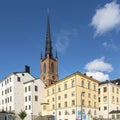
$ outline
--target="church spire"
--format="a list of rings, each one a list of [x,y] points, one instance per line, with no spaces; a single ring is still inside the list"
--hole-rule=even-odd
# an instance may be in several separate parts
[[[45,53],[45,57],[46,59],[48,53],[51,58],[52,58],[53,54],[52,56],[52,45],[50,31],[50,24],[49,15],[49,11],[48,11],[47,24],[46,38],[46,42]]]

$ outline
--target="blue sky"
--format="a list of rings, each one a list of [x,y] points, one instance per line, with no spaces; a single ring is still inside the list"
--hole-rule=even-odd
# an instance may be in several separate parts
[[[90,1],[86,0],[28,0],[19,0],[21,1],[13,0],[6,0],[4,1],[0,1],[0,56],[0,79],[2,79],[8,75],[13,72],[20,72],[24,71],[24,65],[29,65],[31,68],[31,74],[36,77],[39,77],[40,73],[40,55],[41,49],[44,53],[46,32],[47,12],[47,8],[51,9],[50,10],[50,14],[51,34],[54,55],[56,49],[58,50],[59,64],[59,79],[63,78],[79,70],[82,73],[86,73],[93,76],[101,81],[108,79],[115,79],[120,77],[120,41],[120,2],[116,0],[94,0]]]

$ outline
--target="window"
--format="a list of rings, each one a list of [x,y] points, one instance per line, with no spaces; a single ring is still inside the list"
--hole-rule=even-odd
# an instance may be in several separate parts
[[[72,105],[75,105],[75,100],[72,100]]]
[[[52,98],[53,103],[54,102],[54,98]]]
[[[96,110],[94,110],[94,115],[96,115]]]
[[[71,96],[75,96],[75,92],[73,91],[72,90]]]
[[[96,91],[96,84],[94,84],[94,91]]]
[[[119,102],[119,98],[117,96],[116,100],[117,99],[116,101]]]
[[[59,115],[61,115],[61,111],[59,111]]]
[[[107,92],[107,87],[104,87],[103,90],[103,92]]]
[[[29,101],[31,101],[31,96],[29,94]]]
[[[67,102],[66,103],[65,101],[64,106],[67,107]]]
[[[25,87],[25,92],[27,92],[27,87]]]
[[[88,95],[89,99],[91,96],[91,94],[89,92]]]
[[[35,101],[38,101],[38,96],[35,96]]]
[[[65,111],[65,115],[69,114],[68,113],[66,109]]]
[[[107,106],[104,106],[104,110],[107,110]]]
[[[117,87],[117,94],[119,94],[119,89]]]
[[[94,107],[96,107],[96,102],[94,102]]]
[[[100,87],[98,90],[98,94],[100,94]]]
[[[31,91],[31,86],[28,86],[28,90]]]
[[[60,86],[58,86],[58,92],[62,91],[61,90]]]
[[[72,109],[72,114],[75,114],[75,109]]]
[[[9,108],[10,112],[11,110],[11,105]]]
[[[75,82],[76,81],[72,80],[71,85],[73,88],[75,86]]]
[[[35,85],[35,91],[38,91],[38,86]]]
[[[31,105],[29,105],[29,111],[31,109]]]
[[[61,96],[58,96],[58,100],[61,100]]]
[[[10,96],[10,102],[12,102],[12,96]]]
[[[88,82],[88,89],[90,89],[90,82]]]
[[[96,95],[94,95],[94,99],[96,99]]]
[[[64,94],[64,98],[67,98],[67,94]]]
[[[5,94],[7,94],[7,89],[5,89]]]
[[[54,94],[54,88],[52,88],[52,94]]]
[[[112,87],[112,91],[114,94],[114,87]]]
[[[2,96],[4,94],[2,90]]]
[[[44,104],[43,109],[44,110],[46,110],[46,106]]]
[[[88,106],[91,106],[91,101],[88,101]]]
[[[54,64],[52,62],[51,67],[51,72],[54,73]]]
[[[98,102],[100,102],[100,96],[98,99]]]
[[[58,108],[61,108],[61,103],[58,103]]]
[[[25,110],[27,110],[27,106],[25,106]]]
[[[112,102],[114,102],[114,96],[112,96]]]
[[[11,79],[10,77],[10,81],[11,83]]]
[[[107,100],[107,96],[104,96],[103,99],[104,102],[108,101]]]
[[[44,73],[46,73],[46,64],[44,62]]]
[[[9,96],[8,98],[8,104],[9,102]]]
[[[68,89],[67,88],[67,83],[65,83],[64,86],[64,90]]]
[[[27,102],[27,95],[25,98],[25,102]]]
[[[10,91],[11,93],[12,89],[10,86]]]
[[[54,110],[55,109],[55,105],[52,105],[52,109]]]
[[[20,77],[17,77],[17,81],[20,82],[21,81]]]
[[[81,85],[82,83],[82,87],[84,87],[84,81],[83,79]]]
[[[85,100],[82,100],[82,104],[84,107],[85,103]]]

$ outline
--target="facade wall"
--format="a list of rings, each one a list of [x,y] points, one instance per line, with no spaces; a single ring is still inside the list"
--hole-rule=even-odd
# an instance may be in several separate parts
[[[0,111],[4,111],[8,112],[10,111],[14,112],[17,116],[19,119],[18,114],[21,110],[25,110],[27,114],[26,120],[29,120],[36,117],[40,112],[40,107],[41,102],[44,102],[44,84],[40,79],[36,79],[33,77],[28,73],[13,73],[8,76],[0,82]],[[25,91],[25,87],[27,87],[27,91]],[[27,101],[26,99],[27,96]]]
[[[109,112],[111,112],[113,110],[120,110],[120,86],[116,84],[110,82],[106,82],[108,83],[102,84],[99,86],[99,99],[98,97],[99,101],[99,116],[103,118],[112,118],[116,117],[116,114],[109,114]]]
[[[42,113],[45,115],[50,114],[48,115],[53,115],[57,117],[57,120],[73,120],[79,118],[81,115],[81,106],[82,106],[82,112],[84,112],[83,116],[87,118],[88,118],[88,112],[90,112],[90,116],[94,117],[97,116],[98,116],[98,81],[95,80],[84,75],[80,73],[75,73],[54,84],[46,88],[45,93],[46,104],[42,104],[43,110],[42,108]],[[88,83],[90,83],[89,88],[88,87]],[[81,101],[83,101],[82,104],[82,105],[81,105]],[[82,98],[81,99],[81,94],[82,96]],[[82,82],[83,80],[84,82],[84,83]],[[81,93],[85,92],[82,94]]]

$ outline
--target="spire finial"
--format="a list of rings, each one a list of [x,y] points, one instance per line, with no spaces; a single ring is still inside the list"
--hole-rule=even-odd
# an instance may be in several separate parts
[[[45,52],[45,56],[46,58],[48,53],[51,58],[52,56],[52,45],[50,31],[50,26],[49,13],[49,8],[48,10],[48,14],[47,21],[47,25],[46,38],[46,45]]]

